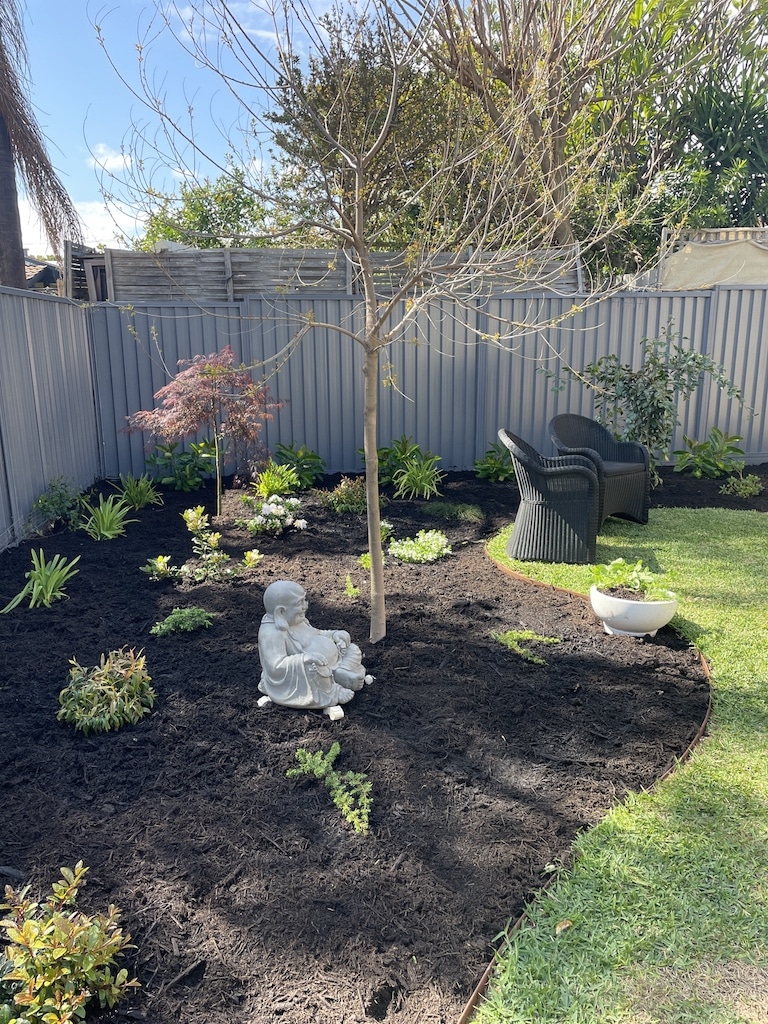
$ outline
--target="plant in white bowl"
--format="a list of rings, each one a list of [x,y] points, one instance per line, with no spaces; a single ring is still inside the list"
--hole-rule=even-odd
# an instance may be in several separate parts
[[[605,631],[610,634],[637,636],[655,636],[658,629],[669,623],[677,610],[678,604],[674,594],[660,583],[657,576],[639,560],[633,564],[619,557],[608,564],[596,565],[593,571],[593,582],[590,588],[590,601],[594,612],[603,622]]]

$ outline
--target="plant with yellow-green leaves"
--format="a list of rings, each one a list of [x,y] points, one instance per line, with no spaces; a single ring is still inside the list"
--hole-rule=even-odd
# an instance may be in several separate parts
[[[106,915],[88,915],[76,909],[76,897],[88,868],[80,861],[73,870],[61,868],[62,880],[52,884],[52,894],[40,902],[28,897],[29,885],[17,893],[8,885],[5,890],[5,900],[0,909],[7,915],[0,921],[7,943],[0,954],[0,1024],[65,1024],[85,1017],[87,1007],[95,1001],[101,1009],[111,1009],[120,998],[139,984],[135,979],[129,980],[126,968],[115,969],[117,957],[130,945],[130,936],[118,926],[119,914],[116,906],[110,906]]]

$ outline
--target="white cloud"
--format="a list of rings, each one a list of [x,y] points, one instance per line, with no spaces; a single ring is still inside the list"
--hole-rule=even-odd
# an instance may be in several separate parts
[[[129,154],[114,149],[105,143],[96,143],[93,148],[93,155],[88,162],[91,167],[113,173],[122,171],[131,167],[131,158]]]
[[[97,201],[75,202],[76,210],[80,216],[85,244],[94,247],[101,245],[111,248],[122,248],[123,244],[116,241],[116,237],[122,234],[130,238],[142,229],[134,216],[127,212],[107,210],[103,202]],[[19,202],[23,243],[24,247],[31,256],[50,255],[50,247],[40,222],[28,200],[21,198]]]

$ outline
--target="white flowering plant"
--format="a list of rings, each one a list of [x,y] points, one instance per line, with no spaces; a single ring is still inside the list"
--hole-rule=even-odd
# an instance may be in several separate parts
[[[414,538],[390,541],[389,554],[403,562],[418,563],[426,563],[433,562],[451,553],[452,549],[445,534],[437,530],[420,530]]]
[[[302,501],[295,497],[286,497],[278,495],[271,495],[263,500],[258,500],[247,494],[242,500],[249,508],[253,509],[254,515],[249,518],[235,519],[236,525],[246,528],[252,535],[264,534],[279,535],[289,528],[300,530],[306,529],[307,521],[299,516]]]

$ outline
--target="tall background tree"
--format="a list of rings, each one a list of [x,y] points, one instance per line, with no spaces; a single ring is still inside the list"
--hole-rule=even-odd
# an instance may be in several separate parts
[[[34,207],[38,212],[52,248],[60,256],[63,252],[65,239],[82,241],[78,216],[48,157],[42,133],[31,108],[28,96],[28,63],[18,0],[0,0],[0,284],[20,288],[26,288],[23,244],[18,204],[17,175],[21,180]]]
[[[223,174],[229,166],[249,167],[265,136],[282,155],[276,172],[248,185],[287,235],[326,237],[350,263],[361,294],[361,314],[345,325],[319,324],[315,310],[296,323],[297,334],[318,328],[339,333],[361,347],[364,358],[364,441],[371,576],[371,640],[381,639],[386,628],[378,485],[378,387],[392,372],[382,356],[394,340],[406,335],[427,342],[440,328],[428,319],[436,299],[450,295],[460,317],[464,297],[475,296],[500,274],[529,286],[544,283],[552,262],[544,257],[555,247],[562,256],[561,269],[576,258],[572,212],[585,194],[598,198],[579,241],[584,249],[597,249],[616,231],[615,210],[598,188],[603,154],[626,148],[626,94],[641,97],[641,84],[629,80],[608,94],[614,65],[628,67],[646,21],[655,32],[654,5],[621,0],[520,0],[467,6],[457,0],[440,0],[407,8],[374,0],[316,15],[309,1],[276,0],[271,38],[243,20],[254,9],[223,0],[159,4],[168,28],[199,66],[217,76],[240,103],[242,132],[225,157],[199,151],[194,130],[154,87],[149,49],[140,47],[138,96],[157,121],[149,133],[136,124],[123,196],[148,210],[157,192],[149,172],[206,158]],[[382,287],[376,253],[403,243],[405,251],[395,286]],[[648,186],[639,179],[623,219],[628,224],[648,200]],[[513,350],[518,324],[508,323],[497,336],[477,339]],[[683,3],[684,12],[665,31],[670,46],[692,29],[683,21],[691,12]],[[719,20],[723,52],[734,20]],[[678,85],[661,88],[663,55],[651,65],[659,78],[658,95]],[[700,34],[711,53],[716,47],[717,31]],[[727,0],[704,0],[714,13]]]

